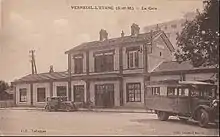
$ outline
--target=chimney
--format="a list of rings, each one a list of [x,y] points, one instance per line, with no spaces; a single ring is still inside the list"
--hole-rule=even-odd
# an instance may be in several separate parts
[[[101,29],[99,33],[100,35],[100,41],[103,41],[108,39],[108,34],[106,30],[102,29]]]
[[[122,29],[121,36],[122,37],[124,37],[124,31]]]
[[[131,27],[131,36],[137,36],[139,34],[140,28],[137,24],[133,23]]]
[[[51,64],[49,72],[50,73],[54,72],[53,68],[53,64],[52,66]]]
[[[161,30],[161,29],[157,23],[156,27],[156,31]]]

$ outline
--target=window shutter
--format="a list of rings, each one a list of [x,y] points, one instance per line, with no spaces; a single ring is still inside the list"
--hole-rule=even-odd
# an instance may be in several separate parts
[[[147,46],[147,52],[148,54],[152,53],[152,46],[153,45],[149,44]]]
[[[139,59],[138,52],[135,52],[135,67],[138,67],[139,65]]]

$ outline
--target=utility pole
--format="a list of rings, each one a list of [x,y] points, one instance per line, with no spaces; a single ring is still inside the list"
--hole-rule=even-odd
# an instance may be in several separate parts
[[[31,59],[31,64],[32,74],[37,74],[37,70],[35,60],[35,55],[34,54],[35,50],[31,50],[28,52],[32,55],[30,55]]]

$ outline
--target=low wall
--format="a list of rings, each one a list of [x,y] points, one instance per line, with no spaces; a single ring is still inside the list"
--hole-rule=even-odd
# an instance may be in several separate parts
[[[5,101],[0,101],[0,108],[4,108],[11,107],[15,106],[14,100],[3,100]]]

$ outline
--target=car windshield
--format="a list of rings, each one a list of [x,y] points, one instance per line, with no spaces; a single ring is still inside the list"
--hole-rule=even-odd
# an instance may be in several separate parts
[[[215,90],[216,90],[215,86],[209,86],[205,85],[207,86],[201,85],[193,85],[193,87],[191,91],[191,96],[194,97],[199,97],[207,99],[211,98],[215,98]]]

